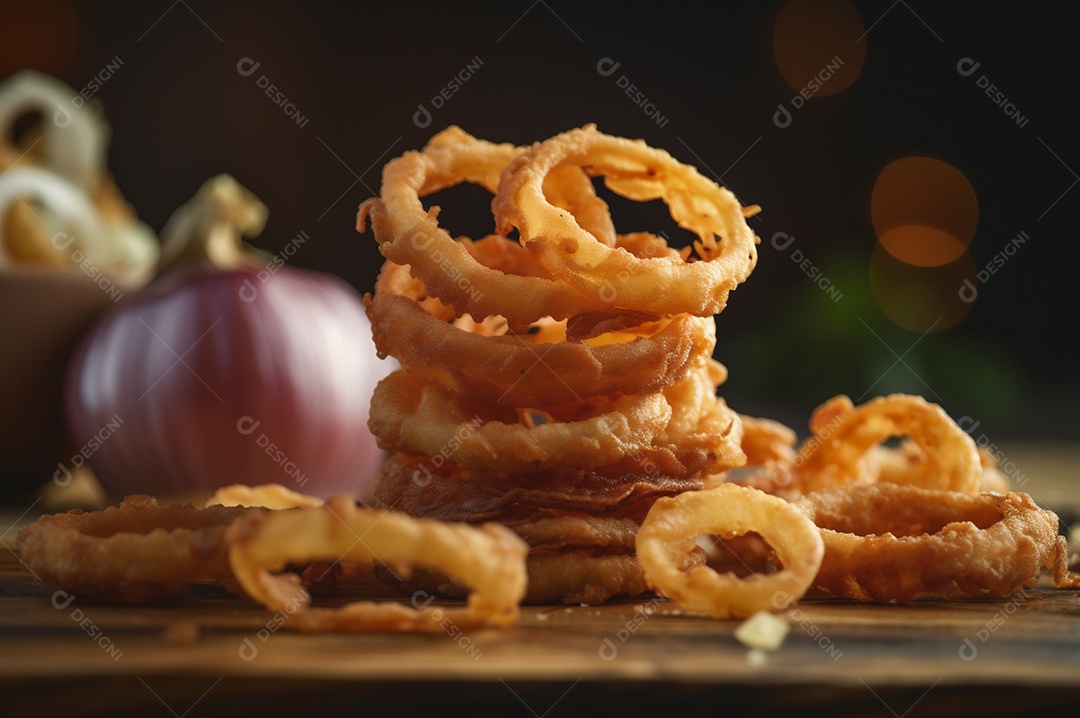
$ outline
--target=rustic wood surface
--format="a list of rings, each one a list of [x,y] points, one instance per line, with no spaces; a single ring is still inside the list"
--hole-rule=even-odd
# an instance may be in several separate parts
[[[9,510],[0,517],[4,548],[0,549],[0,708],[2,715],[208,715],[257,709],[262,716],[367,708],[428,712],[466,706],[507,715],[553,716],[696,708],[724,714],[822,708],[840,715],[1011,715],[1036,706],[1070,709],[1080,705],[1080,592],[1038,588],[1004,601],[921,602],[910,605],[862,604],[811,597],[786,613],[792,631],[781,648],[758,663],[732,635],[738,623],[685,614],[662,600],[625,601],[598,607],[525,607],[517,624],[509,629],[440,634],[305,635],[276,627],[269,612],[214,587],[197,587],[174,606],[130,607],[67,600],[33,578],[12,550],[20,512]],[[1070,477],[1080,457],[1073,452],[1037,451],[1024,459],[1031,492],[1065,506],[1080,506],[1080,489]],[[194,631],[194,640],[171,640]],[[32,509],[18,525],[37,517]]]

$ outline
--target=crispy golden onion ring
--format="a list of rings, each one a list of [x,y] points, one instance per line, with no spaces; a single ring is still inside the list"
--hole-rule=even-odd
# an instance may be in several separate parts
[[[661,393],[600,398],[540,411],[523,409],[493,415],[491,409],[457,401],[432,384],[426,385],[404,371],[395,372],[383,380],[374,391],[369,425],[383,449],[417,455],[443,455],[461,468],[478,470],[537,471],[571,466],[591,470],[630,458],[644,469],[680,475],[723,470],[742,461],[740,438],[741,425],[732,411],[714,394],[717,374],[711,361],[685,379]],[[547,420],[540,423],[522,422],[522,414],[527,419],[540,414]]]
[[[93,512],[75,510],[62,514],[46,515],[20,532],[16,542],[22,559],[34,575],[47,584],[67,591],[79,597],[126,603],[142,603],[172,599],[186,591],[192,582],[205,580],[214,581],[231,588],[235,586],[227,558],[225,535],[230,523],[242,516],[264,513],[258,509],[217,506],[202,508],[191,505],[172,504],[161,507],[153,497],[134,495],[125,498],[119,506]]]
[[[685,609],[703,612],[718,618],[747,617],[759,611],[778,611],[802,597],[811,584],[821,564],[824,550],[820,532],[800,511],[784,500],[756,490],[732,484],[723,484],[715,488],[656,500],[639,531],[636,544],[637,556],[649,585]],[[727,537],[744,535],[751,532],[759,534],[771,547],[781,568],[775,573],[741,580],[730,574],[721,575],[705,565],[696,565],[686,570],[682,568],[700,536],[709,534]]]
[[[527,542],[532,550],[560,551],[564,550],[599,549],[606,553],[633,553],[639,523],[631,518],[599,517],[581,513],[558,514],[551,512],[537,512],[537,515],[521,520],[501,521]]]
[[[645,458],[646,465],[651,458],[657,470],[668,470],[658,455],[661,448],[674,456],[681,468],[674,471],[685,475],[717,473],[745,464],[746,457],[742,449],[743,425],[738,416],[716,392],[719,385],[727,379],[726,367],[709,358],[703,362],[684,379],[663,391],[672,411],[672,417],[663,434],[654,441],[655,453]]]
[[[649,334],[621,343],[596,345],[568,342],[533,345],[514,335],[486,336],[466,331],[433,316],[413,299],[377,290],[375,296],[369,300],[368,309],[377,348],[382,354],[395,356],[406,371],[471,402],[516,407],[542,407],[569,403],[592,397],[615,394],[643,394],[659,390],[681,379],[700,357],[710,355],[715,342],[715,325],[712,319],[702,319],[683,314],[652,324]]]
[[[297,492],[275,483],[253,486],[235,484],[221,487],[206,501],[205,506],[234,506],[259,507],[275,510],[281,510],[295,508],[309,508],[322,506],[324,502],[319,498]]]
[[[726,305],[728,293],[747,278],[757,262],[756,237],[748,226],[740,203],[735,196],[662,150],[651,148],[642,141],[603,135],[591,124],[542,141],[509,163],[492,204],[498,233],[505,235],[517,227],[521,242],[554,274],[584,294],[600,296],[612,306],[666,315],[686,313],[704,317],[719,313]],[[554,205],[545,197],[544,184],[549,174],[567,166],[584,168],[589,174],[604,176],[607,187],[621,196],[637,201],[663,199],[676,223],[699,237],[693,246],[698,261],[688,262],[689,255],[675,259],[669,257],[641,258],[600,241],[571,214]]]
[[[550,421],[531,427],[517,422],[485,421],[433,385],[425,385],[411,375],[399,370],[383,379],[374,391],[369,424],[384,450],[399,451],[415,455],[436,455],[449,449],[448,458],[462,468],[516,471],[549,469],[568,466],[590,469],[614,462],[637,451],[650,450],[654,438],[665,428],[671,416],[671,408],[661,393],[624,396],[610,402],[610,411],[575,421]]]
[[[929,403],[917,396],[895,394],[877,398],[857,407],[845,396],[838,396],[817,408],[811,418],[810,427],[814,435],[800,450],[796,468],[798,486],[803,493],[858,481],[899,478],[924,488],[975,494],[980,488],[983,470],[975,442],[938,405]],[[923,450],[925,457],[916,473],[881,473],[872,461],[872,450],[885,440],[895,436],[906,436]]]
[[[475,526],[412,518],[402,513],[360,508],[347,497],[331,497],[324,507],[250,516],[229,529],[229,564],[245,592],[272,612],[288,616],[289,624],[306,631],[334,631],[405,630],[439,632],[447,619],[461,630],[510,624],[516,619],[526,588],[525,543],[504,526],[492,523]],[[412,564],[439,569],[474,589],[463,608],[430,607],[413,601],[415,608],[397,603],[354,602],[335,609],[310,607],[310,597],[295,573],[273,574],[291,564],[338,560],[371,564],[377,561],[406,573]]]
[[[1004,597],[1035,583],[1043,567],[1053,568],[1057,587],[1080,588],[1080,577],[1067,571],[1064,538],[1058,535],[1058,516],[1038,507],[1026,493],[972,495],[887,483],[820,490],[799,499],[793,504],[820,527],[826,554],[813,586],[834,595],[865,601],[909,601],[930,596],[951,599],[986,596]]]
[[[380,196],[361,203],[357,218],[357,230],[363,233],[370,218],[380,250],[389,262],[410,266],[412,273],[423,282],[430,294],[462,312],[481,318],[493,315],[503,315],[514,328],[521,329],[547,315],[561,320],[584,311],[608,308],[597,295],[581,295],[566,284],[530,271],[524,276],[485,264],[483,256],[477,256],[438,224],[438,210],[426,211],[420,198],[464,182],[481,185],[495,194],[502,169],[523,150],[508,144],[495,144],[474,138],[457,127],[451,127],[432,138],[422,152],[408,152],[385,165]],[[588,176],[576,168],[568,168],[544,185],[553,203],[576,216],[580,222],[614,245],[614,229],[605,203],[596,196]],[[506,296],[514,296],[515,302],[506,302]]]
[[[769,419],[740,415],[743,431],[741,446],[747,458],[746,465],[751,466],[765,466],[779,464],[790,464],[795,458],[794,446],[797,438],[794,431],[782,423]]]
[[[553,603],[598,605],[615,596],[633,597],[645,593],[648,589],[640,566],[633,553],[592,556],[584,553],[565,552],[561,553],[533,553],[528,558],[529,588],[525,601],[531,604],[549,604]]]
[[[621,473],[611,476],[570,468],[549,472],[520,473],[464,471],[447,464],[439,457],[414,458],[397,453],[387,460],[375,491],[375,498],[381,507],[405,512],[411,515],[448,521],[497,521],[505,523],[534,517],[538,511],[583,513],[592,515],[642,520],[656,498],[711,486],[708,477],[673,476],[661,473]]]

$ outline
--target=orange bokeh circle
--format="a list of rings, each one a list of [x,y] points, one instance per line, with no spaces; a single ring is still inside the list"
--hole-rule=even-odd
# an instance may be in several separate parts
[[[850,86],[860,75],[865,59],[866,46],[863,22],[857,10],[849,0],[788,0],[781,8],[774,24],[773,41],[774,55],[781,75],[796,93],[805,90],[812,96],[825,96],[834,94]]]
[[[935,267],[950,263],[960,258],[966,252],[967,246],[951,234],[938,228],[921,225],[905,225],[890,229],[879,236],[880,244],[896,258],[909,264],[922,267]]]
[[[871,201],[871,214],[874,228],[883,247],[900,261],[923,267],[940,266],[955,261],[963,255],[974,236],[978,220],[978,201],[971,183],[960,170],[946,162],[931,157],[913,156],[894,161],[882,170],[874,185]]]

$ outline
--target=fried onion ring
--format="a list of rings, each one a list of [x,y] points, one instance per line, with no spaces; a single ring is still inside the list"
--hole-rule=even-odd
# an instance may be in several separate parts
[[[898,484],[883,483],[826,489],[802,497],[794,504],[821,529],[826,554],[813,586],[834,595],[865,601],[909,601],[930,596],[951,599],[986,596],[1004,597],[1035,583],[1043,567],[1052,568],[1058,587],[1080,587],[1080,577],[1065,570],[1064,543],[1058,535],[1058,516],[1038,507],[1026,493],[969,495]]]
[[[839,396],[818,407],[812,415],[810,426],[815,436],[800,452],[802,461],[798,467],[799,483],[803,492],[859,481],[862,475],[876,481],[878,474],[872,464],[868,469],[863,459],[881,442],[893,436],[906,436],[922,448],[925,457],[917,474],[901,474],[905,479],[920,487],[973,494],[979,491],[983,470],[975,443],[940,407],[916,396],[896,394],[877,398],[857,407],[845,396]],[[894,474],[882,478],[902,476]]]
[[[716,372],[706,365],[663,393],[599,398],[560,407],[548,407],[543,413],[547,420],[537,425],[521,423],[521,413],[530,414],[530,410],[491,412],[491,408],[455,401],[434,385],[424,383],[402,370],[383,379],[374,392],[369,425],[383,449],[417,455],[442,455],[465,470],[538,471],[570,466],[592,470],[630,458],[647,470],[681,475],[722,470],[743,461],[739,441],[740,423],[722,400],[715,396]]]
[[[521,242],[551,271],[583,294],[604,297],[614,306],[650,312],[661,316],[683,313],[710,317],[724,309],[729,292],[748,277],[757,262],[756,237],[748,226],[740,203],[730,191],[721,187],[662,150],[651,148],[642,141],[603,135],[591,124],[540,142],[508,164],[492,205],[498,233],[506,235],[513,227],[519,230]],[[641,258],[604,243],[584,228],[571,213],[559,209],[546,198],[543,189],[548,174],[568,166],[581,167],[594,176],[603,175],[608,188],[622,196],[635,201],[664,200],[677,224],[697,235],[694,247],[698,261],[690,262],[663,257]]]
[[[612,476],[570,468],[549,472],[512,473],[464,471],[430,457],[416,458],[395,454],[384,464],[382,476],[376,488],[375,497],[380,507],[401,511],[414,516],[451,521],[481,522],[494,520],[506,522],[532,517],[539,511],[569,511],[642,520],[656,498],[709,487],[708,477],[676,477],[662,474],[624,473]]]
[[[739,418],[716,393],[718,385],[726,380],[727,369],[710,358],[692,372],[683,380],[663,391],[672,411],[672,418],[663,434],[654,441],[654,447],[670,452],[681,466],[672,473],[686,475],[719,473],[746,463],[746,456],[742,449],[743,425]],[[652,456],[647,454],[638,462],[648,467]],[[665,470],[661,462],[652,460],[658,470]]]
[[[639,523],[631,518],[597,517],[579,514],[550,514],[543,512],[524,520],[511,520],[502,522],[527,542],[533,550],[560,550],[601,549],[606,552],[633,552]]]
[[[794,446],[797,438],[793,430],[781,423],[773,420],[740,415],[743,430],[742,449],[747,457],[747,466],[762,466],[781,463],[791,463],[795,457]]]
[[[419,198],[464,182],[479,184],[495,194],[501,171],[521,150],[508,144],[495,144],[474,138],[455,126],[434,136],[422,152],[409,152],[385,165],[380,198],[363,202],[357,215],[357,230],[363,233],[370,218],[382,254],[389,262],[409,266],[432,295],[457,308],[458,312],[480,317],[501,314],[514,327],[520,330],[546,315],[560,320],[591,309],[604,310],[606,305],[597,295],[582,295],[563,282],[530,273],[524,277],[486,265],[437,223],[438,212],[425,210]],[[596,197],[587,175],[575,168],[556,177],[559,186],[548,186],[553,202],[576,215],[581,222],[611,243],[615,232],[603,201]],[[508,292],[515,296],[515,303],[504,301]],[[441,257],[444,261],[431,261],[431,257]]]
[[[685,609],[703,612],[718,618],[747,617],[759,611],[778,611],[804,595],[821,565],[824,549],[819,530],[800,511],[784,500],[756,490],[732,484],[723,484],[715,488],[656,500],[637,536],[637,556],[649,585]],[[699,536],[710,534],[726,537],[743,535],[751,532],[759,534],[771,547],[781,567],[776,573],[742,580],[730,574],[721,575],[704,564],[682,569]]]
[[[602,555],[598,556],[578,553],[537,553],[529,555],[527,562],[529,585],[526,602],[532,604],[547,604],[554,603],[598,605],[615,596],[635,597],[648,590],[640,564],[633,554]]]
[[[207,507],[216,505],[229,506],[262,507],[273,510],[322,506],[324,502],[319,498],[293,491],[277,483],[254,486],[235,484],[219,488],[205,503]]]
[[[191,582],[206,580],[214,581],[230,588],[235,586],[227,557],[225,534],[229,525],[241,516],[262,514],[262,510],[236,507],[213,506],[202,508],[191,505],[172,504],[161,507],[153,497],[134,495],[125,498],[119,506],[93,512],[74,510],[64,514],[46,515],[19,533],[16,543],[22,559],[34,575],[45,583],[83,597],[125,603],[142,603],[173,599],[188,589]]]
[[[993,466],[985,466],[973,440],[940,407],[917,396],[896,394],[874,399],[856,408],[847,396],[838,396],[824,403],[814,411],[810,423],[813,434],[794,452],[791,448],[795,435],[781,425],[763,420],[745,419],[744,450],[753,457],[747,462],[754,469],[738,479],[743,484],[792,500],[808,493],[838,486],[859,484],[894,483],[973,494],[978,493],[985,485],[990,488],[1004,486]],[[889,447],[880,443],[894,437],[906,437],[897,447]]]
[[[563,404],[598,396],[620,393],[641,394],[659,390],[682,378],[699,357],[710,354],[715,341],[715,322],[681,314],[658,323],[653,332],[624,343],[598,345],[564,342],[534,346],[513,335],[488,337],[462,330],[429,314],[414,300],[378,290],[367,306],[377,348],[382,354],[395,356],[405,370],[471,402],[512,406],[545,406]],[[469,361],[446,361],[447,357],[470,357]]]
[[[399,370],[382,380],[373,394],[370,425],[382,449],[420,455],[435,455],[452,446],[448,459],[465,469],[544,470],[570,465],[588,469],[616,461],[627,455],[650,448],[653,439],[666,427],[672,410],[661,393],[620,397],[611,403],[610,411],[576,421],[545,422],[534,427],[515,422],[484,421],[433,385],[425,385],[411,375]]]
[[[360,508],[347,497],[331,497],[324,507],[248,516],[229,529],[229,563],[245,592],[272,612],[284,612],[290,624],[304,631],[331,631],[406,630],[440,632],[446,619],[461,629],[508,625],[516,619],[526,588],[525,543],[504,526],[491,523],[477,527],[409,517],[403,513]],[[473,588],[463,608],[446,608],[360,601],[335,609],[310,606],[310,596],[295,573],[273,574],[291,564],[339,560],[369,564],[379,561],[406,573],[413,563],[442,570]]]

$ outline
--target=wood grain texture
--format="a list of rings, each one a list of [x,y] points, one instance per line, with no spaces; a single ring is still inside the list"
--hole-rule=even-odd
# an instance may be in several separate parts
[[[367,681],[414,679],[568,681],[580,679],[723,683],[928,685],[936,682],[990,684],[1006,682],[1080,687],[1080,592],[1039,588],[1005,601],[923,602],[907,605],[855,603],[812,597],[784,614],[793,626],[784,645],[761,665],[753,665],[733,632],[738,623],[685,614],[661,599],[623,602],[596,607],[526,607],[515,627],[442,635],[399,634],[311,635],[276,628],[271,613],[213,587],[199,587],[173,606],[131,607],[84,602],[40,585],[8,550],[0,558],[0,628],[5,650],[0,651],[0,677],[117,676],[172,674],[251,677],[333,677]],[[199,637],[190,647],[171,647],[163,637],[168,626],[186,620],[199,626]]]
[[[920,602],[908,605],[864,604],[811,597],[785,613],[792,630],[782,647],[756,666],[733,634],[738,623],[685,614],[663,600],[622,602],[596,607],[527,607],[512,628],[450,635],[385,634],[309,635],[278,629],[267,611],[214,587],[198,587],[173,606],[128,607],[67,600],[33,578],[12,550],[15,529],[2,535],[0,574],[0,714],[129,715],[233,715],[257,705],[260,716],[367,709],[429,714],[456,705],[507,715],[600,715],[697,709],[727,715],[827,708],[834,715],[1013,715],[1038,707],[1071,710],[1080,705],[1080,592],[1041,587],[1004,601]],[[172,647],[163,636],[170,625],[185,621],[197,624],[199,636],[190,647]],[[1033,482],[1030,488],[1075,506],[1076,490],[1070,483]],[[10,526],[22,510],[0,515],[0,531]]]

